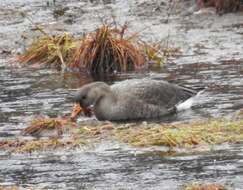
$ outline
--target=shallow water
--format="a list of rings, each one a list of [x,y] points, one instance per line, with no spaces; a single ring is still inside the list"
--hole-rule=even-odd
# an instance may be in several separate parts
[[[201,154],[191,154],[174,157],[166,156],[162,156],[159,151],[147,151],[132,149],[112,143],[106,142],[91,150],[82,150],[55,152],[48,152],[29,155],[17,155],[9,157],[1,157],[1,162],[6,164],[0,164],[0,179],[5,179],[1,182],[6,185],[16,183],[25,186],[36,186],[40,188],[51,189],[145,189],[155,189],[172,190],[176,189],[183,184],[193,181],[225,183],[236,189],[242,189],[243,184],[242,180],[243,170],[242,164],[243,156],[241,146],[228,147],[227,151],[217,151]]]
[[[150,29],[142,31],[142,36],[149,41],[159,39],[168,35],[170,30],[170,44],[178,44],[182,50],[182,55],[176,59],[170,59],[168,64],[161,68],[156,68],[150,72],[121,75],[112,78],[112,82],[129,78],[135,78],[148,77],[158,79],[164,79],[174,83],[197,89],[206,88],[204,92],[196,98],[191,109],[183,110],[165,122],[193,120],[203,118],[226,116],[243,107],[243,57],[241,53],[243,49],[243,28],[232,27],[232,24],[242,23],[243,15],[239,14],[230,14],[219,17],[212,15],[201,16],[193,15],[183,17],[172,15],[169,24],[164,23],[166,16],[166,7],[161,6],[161,10],[157,11],[155,2],[137,1],[94,1],[57,1],[55,7],[50,0],[48,7],[46,2],[14,0],[8,1],[2,0],[0,8],[4,10],[0,16],[0,49],[18,49],[23,41],[18,35],[29,30],[30,24],[17,13],[13,14],[10,10],[17,7],[20,11],[27,10],[32,16],[36,22],[41,22],[55,31],[66,30],[78,34],[92,30],[99,24],[99,15],[104,15],[104,19],[114,13],[120,21],[129,20],[132,31],[141,31],[145,26]],[[218,150],[200,153],[191,153],[175,156],[163,156],[162,152],[153,148],[143,149],[135,149],[122,144],[104,141],[99,145],[82,149],[14,155],[9,155],[0,151],[0,184],[7,185],[14,184],[49,189],[156,189],[171,190],[176,189],[179,185],[194,181],[214,182],[227,184],[234,189],[243,189],[243,150],[241,145],[228,146],[223,144]],[[35,115],[47,115],[53,117],[71,112],[72,104],[67,99],[74,90],[93,79],[86,76],[72,76],[67,73],[63,75],[53,70],[21,67],[7,63],[8,58],[1,54],[0,69],[0,139],[15,138]],[[70,9],[66,16],[57,19],[53,18],[52,11],[58,6],[67,5]],[[187,9],[178,3],[175,11],[184,11]],[[66,20],[72,18],[74,22],[73,24],[67,24]]]

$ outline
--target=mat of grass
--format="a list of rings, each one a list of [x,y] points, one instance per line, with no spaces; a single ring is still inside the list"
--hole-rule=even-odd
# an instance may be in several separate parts
[[[212,184],[214,183],[210,184],[194,183],[188,185],[185,187],[181,189],[184,190],[226,190],[228,189],[224,186],[220,184]]]
[[[157,146],[180,147],[191,147],[197,145],[212,145],[226,143],[237,143],[243,141],[243,120],[236,121],[218,120],[210,120],[206,121],[195,122],[182,124],[154,125],[156,124],[142,125],[125,129],[116,129],[113,134],[115,135],[116,139],[129,144],[137,146]]]
[[[38,117],[34,119],[33,119],[29,125],[29,126],[22,130],[22,134],[25,135],[29,135],[37,137],[40,137],[45,135],[45,133],[47,133],[51,131],[55,131],[55,135],[51,135],[57,137],[62,135],[63,133],[69,129],[71,130],[71,128],[76,127],[76,126],[75,122],[74,122],[68,118],[52,118]]]
[[[64,34],[52,36],[47,34],[44,34],[38,38],[34,40],[34,41],[26,51],[21,55],[16,58],[19,62],[32,64],[36,63],[41,64],[45,64],[49,66],[54,67],[60,70],[61,69],[65,69],[66,65],[68,61],[73,55],[75,49],[77,45],[76,39],[71,35],[67,33],[64,33]]]
[[[30,153],[38,151],[43,151],[59,149],[71,149],[90,144],[93,144],[100,141],[100,139],[106,138],[111,133],[106,133],[106,131],[113,130],[113,125],[104,123],[93,126],[86,125],[85,123],[78,125],[72,121],[66,119],[54,118],[36,118],[31,122],[29,126],[22,131],[22,135],[23,134],[31,136],[36,138],[27,139],[20,137],[17,139],[8,139],[0,141],[0,150],[6,151],[10,153],[23,153],[27,152]],[[57,132],[52,135],[49,134],[50,131]],[[59,131],[62,134],[58,134]],[[48,130],[48,132],[45,131]]]
[[[0,190],[45,190],[43,189],[39,189],[28,187],[26,188],[18,186],[1,186],[0,184]]]
[[[58,149],[63,148],[67,149],[72,149],[86,144],[86,141],[78,136],[74,136],[64,139],[44,139],[24,140],[9,140],[1,141],[0,144],[0,149],[3,150],[7,151],[11,153],[31,153],[37,151],[44,151]]]
[[[47,139],[21,140],[10,140],[0,141],[0,148],[12,152],[29,152],[60,148],[74,148],[81,145],[85,145],[94,143],[98,143],[102,140],[113,140],[122,142],[134,146],[146,147],[153,146],[165,146],[171,148],[187,148],[202,147],[227,143],[231,144],[243,142],[243,120],[231,121],[224,119],[219,119],[217,120],[213,120],[173,124],[157,124],[153,123],[149,124],[138,124],[134,123],[126,124],[122,124],[106,123],[102,122],[97,124],[91,125],[83,123],[75,125],[76,127],[70,127],[68,135],[68,138],[63,139],[62,137],[55,136],[51,138]],[[52,130],[56,130],[54,126]],[[52,121],[50,125],[53,125]]]

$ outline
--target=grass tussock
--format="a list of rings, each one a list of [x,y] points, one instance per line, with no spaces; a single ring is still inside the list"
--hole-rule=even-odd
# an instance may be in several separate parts
[[[227,188],[220,184],[205,184],[197,183],[193,183],[189,185],[182,189],[185,190],[227,190]]]
[[[125,25],[119,29],[118,28],[114,28],[108,25],[104,25],[93,32],[92,32],[84,37],[80,44],[79,48],[76,52],[73,63],[74,65],[83,67],[87,69],[93,73],[111,73],[115,71],[122,72],[131,71],[136,70],[145,64],[145,57],[143,53],[139,49],[136,43],[133,43],[134,37],[129,37],[125,38],[124,35],[127,29],[127,25]]]
[[[34,119],[27,128],[26,128],[21,132],[25,135],[29,135],[36,136],[38,137],[44,135],[41,133],[44,133],[49,131],[53,131],[56,133],[53,135],[58,136],[62,135],[65,130],[72,127],[76,127],[76,124],[69,119],[61,118],[36,118],[38,119]]]
[[[199,6],[199,7],[203,8],[204,7],[215,7],[217,13],[224,13],[231,12],[235,12],[241,9],[241,0],[199,0],[197,1]]]
[[[239,142],[243,140],[243,120],[237,121],[214,120],[216,121],[195,122],[187,124],[165,125],[154,125],[142,126],[134,127],[123,130],[115,130],[114,134],[116,138],[123,142],[133,145],[138,146],[157,146],[180,147],[190,147],[198,145],[210,145],[226,143],[235,143]]]
[[[78,70],[87,71],[92,74],[104,75],[119,72],[125,72],[138,70],[146,67],[148,62],[152,61],[153,62],[160,65],[166,61],[165,57],[171,56],[171,49],[167,48],[163,48],[158,44],[150,44],[143,42],[138,38],[139,34],[138,33],[128,36],[126,34],[128,27],[126,24],[119,28],[104,23],[102,26],[80,38],[74,38],[72,35],[65,33],[61,35],[51,36],[39,28],[37,28],[43,35],[34,41],[28,49],[23,54],[18,57],[18,61],[22,63],[37,64],[43,64],[54,67],[58,69],[63,69],[68,68],[72,70]]]
[[[48,65],[49,66],[54,67],[59,70],[64,68],[67,67],[67,63],[72,57],[77,45],[76,43],[76,39],[71,35],[67,33],[61,34],[63,35],[58,35],[52,36],[45,33],[41,37],[37,38],[31,45],[22,55],[18,56],[18,61],[22,63],[24,63],[35,64],[35,63]]]

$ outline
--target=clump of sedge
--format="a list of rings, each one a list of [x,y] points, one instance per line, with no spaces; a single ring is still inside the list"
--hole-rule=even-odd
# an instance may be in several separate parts
[[[44,35],[33,42],[29,48],[22,55],[18,56],[18,61],[23,63],[36,64],[43,64],[64,70],[67,68],[71,70],[86,71],[92,74],[106,75],[112,73],[133,71],[146,68],[148,62],[152,60],[158,64],[164,63],[165,54],[161,53],[161,47],[152,45],[142,42],[138,38],[138,33],[128,36],[125,35],[128,28],[126,24],[119,28],[106,24],[104,24],[94,31],[89,33],[80,39],[76,38],[69,34],[65,33],[61,35],[51,36],[38,27],[37,29]]]
[[[52,36],[45,33],[44,34],[44,35],[36,39],[26,51],[21,55],[17,57],[17,60],[22,63],[36,64],[34,63],[43,64],[53,67],[59,70],[64,69],[67,67],[67,62],[73,57],[74,49],[75,51],[77,45],[76,40],[73,36],[67,33],[66,33],[59,35]]]
[[[108,25],[104,25],[94,31],[88,34],[81,40],[80,45],[76,52],[73,60],[71,65],[84,68],[91,72],[91,73],[102,74],[112,73],[116,71],[119,72],[124,72],[136,70],[140,68],[146,63],[145,56],[139,49],[136,43],[133,43],[133,37],[125,37],[124,34],[127,29],[127,25],[125,25],[120,29],[112,27]]]

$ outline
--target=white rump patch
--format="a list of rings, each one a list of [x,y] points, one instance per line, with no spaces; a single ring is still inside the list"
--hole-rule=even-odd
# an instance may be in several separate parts
[[[201,91],[200,91],[194,96],[190,98],[185,101],[178,104],[176,106],[177,111],[181,111],[183,110],[190,109],[193,105],[198,96],[204,92],[204,90],[203,90]]]

